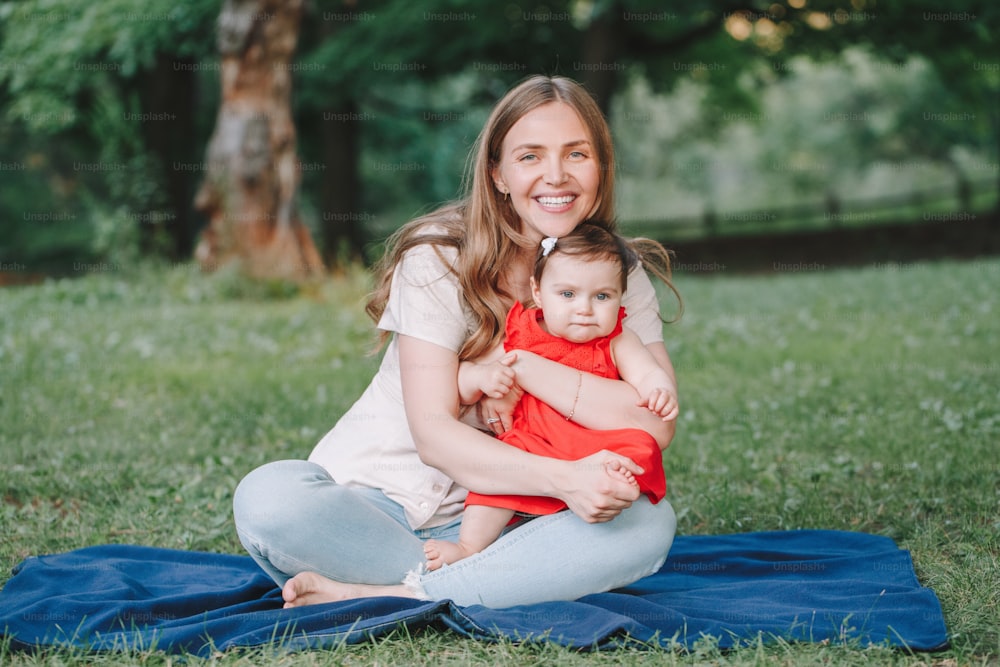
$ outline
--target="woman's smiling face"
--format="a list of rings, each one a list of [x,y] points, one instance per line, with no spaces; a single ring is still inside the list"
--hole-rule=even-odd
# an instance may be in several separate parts
[[[560,237],[568,234],[582,221],[591,216],[598,202],[600,167],[591,138],[585,126],[573,108],[562,102],[550,102],[528,112],[515,123],[504,138],[499,162],[493,171],[493,180],[500,192],[509,193],[511,204],[522,222],[521,232],[537,242],[548,236]]]

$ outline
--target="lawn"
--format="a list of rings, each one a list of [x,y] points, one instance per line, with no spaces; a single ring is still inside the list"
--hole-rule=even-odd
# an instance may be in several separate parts
[[[670,494],[683,535],[803,528],[847,529],[887,535],[912,552],[919,579],[937,592],[944,608],[953,648],[930,656],[899,651],[776,643],[723,653],[707,642],[689,655],[662,650],[583,654],[551,646],[486,645],[433,630],[327,651],[280,656],[268,651],[224,654],[190,664],[498,664],[897,664],[995,664],[1000,657],[1000,465],[997,454],[1000,432],[1000,259],[973,262],[875,266],[860,270],[794,271],[765,275],[679,275],[676,280],[685,300],[685,316],[665,331],[680,383],[682,410],[677,437],[665,456]],[[366,277],[358,271],[297,295],[275,286],[245,286],[231,276],[204,278],[187,266],[125,274],[119,271],[0,291],[0,584],[20,559],[102,543],[132,543],[174,548],[241,553],[230,516],[231,493],[242,475],[264,461],[304,456],[363,388],[375,367],[371,326],[361,309]],[[50,649],[33,655],[13,654],[0,642],[0,664],[171,664],[177,658],[152,651],[105,657]]]

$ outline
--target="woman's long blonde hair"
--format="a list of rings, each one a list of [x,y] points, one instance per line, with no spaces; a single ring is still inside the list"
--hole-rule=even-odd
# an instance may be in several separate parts
[[[475,329],[458,354],[460,359],[475,359],[502,341],[507,311],[515,299],[504,282],[504,270],[514,264],[522,248],[533,246],[533,242],[522,233],[521,222],[511,203],[495,187],[492,174],[500,160],[502,143],[512,126],[526,114],[543,105],[560,101],[574,109],[588,131],[599,167],[598,200],[590,219],[612,231],[616,229],[614,213],[614,157],[611,135],[606,121],[596,102],[582,86],[571,79],[538,75],[530,77],[508,92],[495,106],[484,127],[470,156],[463,185],[465,193],[462,199],[445,205],[406,224],[389,237],[385,253],[375,268],[376,284],[366,304],[366,311],[377,323],[385,310],[394,269],[408,250],[422,244],[457,249],[457,257],[451,269],[458,279],[464,298],[475,318]],[[381,331],[380,344],[384,343],[389,334]]]

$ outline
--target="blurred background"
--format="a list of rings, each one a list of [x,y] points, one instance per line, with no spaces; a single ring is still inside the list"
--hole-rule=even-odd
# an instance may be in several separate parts
[[[597,97],[613,128],[618,159],[619,215],[626,231],[655,237],[678,250],[677,270],[712,271],[747,263],[748,268],[778,269],[796,262],[883,262],[936,253],[963,255],[996,252],[1000,156],[1000,10],[990,1],[817,0],[653,2],[649,0],[524,0],[513,2],[370,0],[248,1],[26,0],[0,3],[0,281],[9,284],[98,271],[126,271],[145,262],[189,263],[208,219],[194,199],[210,174],[208,147],[219,125],[223,73],[221,27],[245,19],[245,49],[260,41],[292,40],[290,107],[301,179],[294,203],[328,270],[378,255],[380,240],[406,220],[459,194],[466,157],[492,105],[509,87],[531,73],[560,74],[579,80]],[[295,20],[277,24],[272,14],[292,6]]]

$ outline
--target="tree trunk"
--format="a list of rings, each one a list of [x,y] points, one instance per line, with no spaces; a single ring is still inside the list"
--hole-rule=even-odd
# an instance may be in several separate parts
[[[216,126],[208,148],[206,177],[195,199],[195,207],[209,219],[194,254],[204,270],[210,271],[232,262],[238,262],[245,273],[254,277],[302,280],[323,274],[324,267],[310,234],[300,219],[297,203],[300,167],[295,147],[295,129],[290,112],[291,60],[296,46],[302,9],[302,0],[225,0],[219,18],[218,44],[221,57],[222,100]]]
[[[994,91],[994,97],[995,101],[992,121],[992,125],[997,152],[997,162],[1000,163],[1000,86],[997,86]],[[994,214],[993,221],[994,225],[1000,226],[1000,169],[997,172],[997,197],[994,206]]]
[[[145,219],[140,223],[140,244],[146,254],[157,249],[157,234],[166,234],[170,244],[165,250],[174,261],[190,255],[194,241],[194,225],[191,201],[196,185],[188,172],[175,168],[176,163],[189,163],[197,161],[197,156],[188,139],[195,135],[195,97],[196,81],[192,61],[176,61],[160,53],[153,71],[143,79],[141,93],[143,111],[153,114],[165,114],[169,120],[146,122],[142,125],[146,146],[159,160],[159,172],[163,174],[167,208],[162,217],[155,217],[148,211],[143,211]]]
[[[582,57],[584,72],[578,77],[581,82],[595,98],[605,115],[609,115],[611,99],[619,84],[619,70],[625,66],[618,59],[621,53],[622,13],[620,3],[614,2],[591,20],[585,32],[582,43]]]
[[[365,223],[373,217],[362,209],[363,184],[360,177],[361,127],[366,121],[359,111],[354,87],[350,85],[324,91],[328,102],[309,135],[320,137],[321,158],[323,165],[320,207],[321,211],[320,236],[324,260],[331,269],[343,261],[364,260],[364,245],[369,241]],[[315,20],[320,43],[336,39],[341,31],[348,30],[357,21],[358,9],[356,4],[346,2],[337,6],[337,20]]]
[[[350,120],[358,116],[357,107],[351,99],[335,106],[330,112],[325,114],[322,130],[323,155],[328,168],[323,174],[322,213],[322,233],[327,262],[331,266],[338,261],[363,259],[366,239],[363,223],[371,217],[361,209],[361,198],[362,184],[359,177],[359,157],[360,152],[359,121]]]

